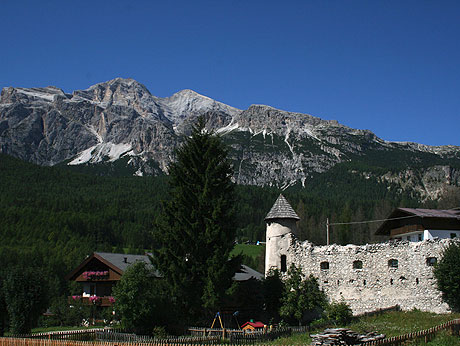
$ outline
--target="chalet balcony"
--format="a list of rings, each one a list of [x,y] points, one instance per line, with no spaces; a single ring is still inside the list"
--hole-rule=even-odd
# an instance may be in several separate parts
[[[111,296],[105,296],[101,297],[97,296],[81,296],[77,295],[75,296],[69,296],[68,299],[68,303],[71,304],[76,304],[81,302],[84,305],[93,305],[97,306],[106,307],[113,306],[115,302],[115,299]]]

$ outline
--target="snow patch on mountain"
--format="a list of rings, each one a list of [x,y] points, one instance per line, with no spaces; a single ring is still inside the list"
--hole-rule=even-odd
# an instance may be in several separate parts
[[[239,124],[237,123],[230,123],[230,124],[217,130],[216,132],[219,134],[226,134],[235,130],[239,129]]]
[[[106,161],[112,162],[117,160],[121,157],[128,153],[132,150],[131,144],[124,143],[116,144],[109,142],[105,143],[101,143],[91,147],[81,152],[75,159],[68,163],[68,165],[76,165],[86,163],[94,163]]]

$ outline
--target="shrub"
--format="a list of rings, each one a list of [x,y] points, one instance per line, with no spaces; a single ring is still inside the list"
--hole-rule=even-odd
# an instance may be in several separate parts
[[[325,312],[326,316],[329,321],[336,325],[345,325],[351,322],[353,316],[352,311],[348,304],[344,302],[334,302],[327,305]]]

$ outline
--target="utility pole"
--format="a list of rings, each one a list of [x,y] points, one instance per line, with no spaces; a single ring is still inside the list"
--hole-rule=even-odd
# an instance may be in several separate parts
[[[330,243],[330,239],[329,224],[329,218],[327,218],[326,226],[327,238],[327,245],[331,244]]]

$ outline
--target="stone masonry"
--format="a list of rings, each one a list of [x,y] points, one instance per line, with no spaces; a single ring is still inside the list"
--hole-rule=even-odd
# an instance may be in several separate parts
[[[433,262],[440,259],[443,248],[448,245],[449,240],[442,240],[415,242],[407,242],[368,244],[360,246],[354,245],[340,246],[336,245],[324,246],[315,246],[307,241],[302,243],[293,239],[287,260],[288,267],[292,263],[302,267],[303,271],[306,275],[313,274],[319,281],[321,287],[332,301],[346,301],[352,309],[354,314],[358,314],[398,305],[404,310],[416,309],[438,313],[444,313],[449,311],[448,305],[441,300],[441,292],[436,288],[436,281],[433,275]]]
[[[402,241],[360,245],[345,245],[316,246],[308,241],[301,242],[297,239],[295,227],[296,215],[279,213],[274,216],[270,212],[267,219],[266,274],[273,267],[285,272],[292,263],[301,268],[306,276],[311,274],[317,278],[321,288],[325,291],[331,301],[339,302],[343,301],[350,305],[355,315],[399,305],[402,310],[416,309],[438,313],[450,312],[448,305],[442,301],[441,293],[436,287],[436,281],[433,274],[433,265],[441,258],[443,250],[453,241],[449,239],[427,240],[416,242]]]

